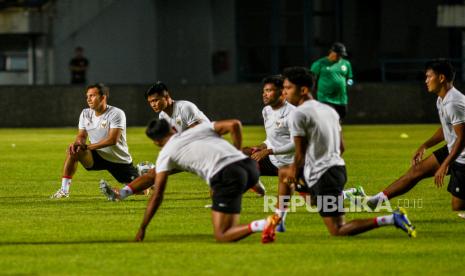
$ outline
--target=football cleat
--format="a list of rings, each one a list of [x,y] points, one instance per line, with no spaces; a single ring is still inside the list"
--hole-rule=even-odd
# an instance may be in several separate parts
[[[266,192],[266,189],[263,183],[259,180],[258,181],[251,189],[257,194],[257,195],[261,197],[265,196]]]
[[[267,222],[263,230],[262,235],[261,242],[264,243],[269,243],[275,241],[276,237],[276,228],[279,223],[280,223],[281,219],[278,214],[274,214],[267,217]]]
[[[458,213],[458,216],[463,219],[465,219],[465,213]]]
[[[101,179],[99,183],[99,186],[102,193],[106,196],[109,201],[116,201],[117,199],[117,194],[113,190],[108,184],[105,180]]]
[[[403,208],[402,207],[395,209],[393,213],[394,225],[398,228],[399,228],[405,232],[410,236],[408,237],[416,237],[416,232],[415,228],[411,223],[407,216],[407,211]]]
[[[60,188],[56,193],[49,197],[52,199],[64,198],[68,198],[69,196],[69,192],[65,192]]]
[[[356,190],[354,194],[356,196],[363,197],[367,197],[367,195],[364,190],[362,186],[360,185],[359,185],[355,187]]]

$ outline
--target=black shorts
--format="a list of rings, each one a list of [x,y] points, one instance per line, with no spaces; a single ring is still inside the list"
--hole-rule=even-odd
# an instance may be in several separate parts
[[[116,163],[108,161],[104,159],[100,156],[96,150],[91,150],[92,155],[94,164],[91,168],[86,168],[86,170],[90,171],[94,170],[98,171],[99,170],[107,170],[118,182],[126,184],[137,178],[139,175],[137,170],[132,163],[128,164]]]
[[[257,183],[259,177],[259,173],[257,168],[257,164],[253,159],[247,158],[228,165],[213,176],[210,180],[210,185],[212,192],[212,208],[214,211],[231,214],[238,214],[241,210],[241,206],[242,194],[252,187]]]
[[[457,162],[453,162],[449,167],[447,174],[450,174],[450,178],[447,190],[454,196],[460,199],[465,200],[465,165]],[[435,156],[439,164],[442,164],[449,154],[447,144],[439,149],[433,152],[434,156]]]
[[[260,174],[262,176],[278,176],[278,169],[271,161],[268,155],[265,158],[261,159],[258,163]]]
[[[343,206],[343,199],[342,194],[347,178],[346,170],[345,166],[333,166],[328,169],[320,178],[314,185],[309,188],[311,195],[317,199],[317,205],[319,212],[322,217],[335,217],[339,216],[344,215]]]
[[[321,102],[327,105],[332,107],[338,114],[340,118],[340,121],[343,121],[345,119],[348,109],[347,105],[341,105],[325,102]]]
[[[439,164],[442,164],[445,159],[446,159],[449,154],[448,148],[446,144],[445,146],[442,147],[433,152],[433,154],[436,158]]]

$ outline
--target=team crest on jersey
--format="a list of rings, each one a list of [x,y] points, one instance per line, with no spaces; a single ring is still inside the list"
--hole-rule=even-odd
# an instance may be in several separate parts
[[[181,126],[182,121],[181,118],[177,117],[179,118],[176,118],[175,123],[180,126]]]
[[[103,128],[107,128],[108,123],[107,120],[104,120],[100,123],[100,127]]]
[[[282,127],[283,123],[283,121],[281,120],[277,120],[276,123],[276,127],[278,128]]]
[[[342,71],[347,71],[347,66],[346,65],[342,65],[341,68]]]

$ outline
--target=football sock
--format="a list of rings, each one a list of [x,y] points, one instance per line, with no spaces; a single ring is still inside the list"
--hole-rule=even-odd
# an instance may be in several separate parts
[[[275,213],[283,220],[281,221],[285,221],[288,211],[288,209],[286,209],[282,210],[277,208],[275,211]]]
[[[73,177],[67,176],[63,176],[62,179],[61,190],[66,193],[69,193],[69,189],[71,184],[72,178]]]
[[[352,194],[356,192],[357,191],[356,188],[350,188],[348,189],[343,191],[343,199],[347,199],[349,197],[348,194]]]
[[[375,218],[377,226],[383,226],[390,225],[394,224],[394,219],[392,214],[390,215],[382,216]]]
[[[263,231],[264,228],[266,224],[266,219],[262,219],[260,220],[256,220],[251,222],[248,226],[249,230],[252,232],[259,232]]]
[[[369,202],[374,205],[376,205],[379,203],[377,202],[386,201],[388,200],[388,198],[383,191],[369,198],[368,201]]]
[[[129,196],[133,194],[133,191],[129,185],[126,186],[119,191],[120,193],[120,199],[122,200]]]

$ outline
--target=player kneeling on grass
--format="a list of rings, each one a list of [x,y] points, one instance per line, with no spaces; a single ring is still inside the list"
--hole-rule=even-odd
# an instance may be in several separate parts
[[[311,89],[314,84],[314,79],[308,70],[302,67],[292,67],[285,70],[283,74],[285,78],[284,83],[284,90],[287,100],[297,107],[291,115],[290,124],[291,135],[294,139],[295,149],[294,161],[289,170],[288,183],[296,183],[298,178],[302,174],[306,187],[310,194],[320,200],[319,212],[330,234],[335,236],[354,235],[385,225],[394,225],[406,232],[411,236],[415,236],[416,232],[407,217],[405,210],[401,209],[395,211],[390,215],[374,218],[353,220],[345,223],[344,210],[341,210],[343,197],[342,192],[347,179],[345,163],[341,156],[344,149],[339,116],[334,109],[313,99],[311,95]],[[281,193],[287,189],[279,189],[280,196],[289,196]]]
[[[259,176],[256,162],[244,155],[240,150],[242,142],[242,136],[241,123],[237,120],[228,120],[211,123],[204,123],[180,133],[176,134],[165,119],[154,119],[149,124],[146,130],[147,136],[152,139],[157,146],[162,147],[156,162],[156,173],[154,191],[148,203],[144,218],[136,237],[136,241],[143,241],[145,234],[146,228],[162,202],[169,175],[171,170],[180,170],[192,172],[204,179],[209,185],[212,191],[212,219],[215,239],[220,242],[228,242],[240,240],[254,232],[262,232],[262,242],[272,242],[275,238],[275,229],[279,221],[279,216],[273,215],[265,219],[255,221],[249,224],[239,225],[242,195],[257,182]],[[230,133],[234,146],[219,136]]]
[[[69,145],[63,168],[62,187],[50,198],[68,198],[71,180],[77,169],[78,163],[81,163],[86,170],[108,170],[119,183],[127,184],[139,176],[137,170],[132,163],[132,158],[129,152],[126,140],[126,119],[124,111],[113,106],[108,105],[107,101],[109,97],[109,88],[101,84],[97,84],[87,87],[86,94],[86,98],[89,108],[84,109],[81,114],[79,120],[79,130],[74,143]],[[89,136],[90,144],[85,143]]]

